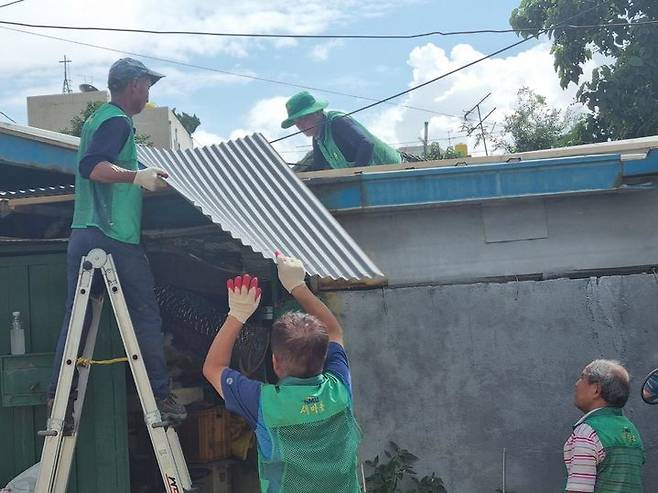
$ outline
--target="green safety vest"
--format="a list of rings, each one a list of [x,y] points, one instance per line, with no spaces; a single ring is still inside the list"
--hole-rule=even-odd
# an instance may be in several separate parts
[[[621,408],[607,407],[595,411],[585,418],[584,422],[593,428],[602,444],[606,454],[605,458],[597,467],[597,475],[594,493],[642,493],[642,485],[641,468],[645,460],[643,444],[637,429],[631,421],[623,415]]]
[[[75,190],[75,203],[72,228],[76,229],[92,227],[99,228],[106,236],[125,243],[139,244],[141,232],[142,198],[142,187],[125,183],[102,183],[83,178],[76,169]],[[131,131],[114,164],[124,169],[138,171],[137,151],[134,138],[133,121],[117,106],[106,102],[85,121],[82,130],[78,155],[78,164],[84,156],[94,134],[104,121],[116,117],[125,118],[130,126]]]
[[[317,145],[331,168],[337,169],[342,168],[353,167],[355,163],[347,161],[342,153],[333,138],[331,127],[332,121],[336,118],[352,118],[343,116],[344,113],[337,111],[329,111],[326,114],[323,128],[320,137],[316,139]],[[368,131],[363,125],[352,119],[352,120],[369,138],[374,145],[372,157],[368,165],[389,164],[399,164],[402,160],[399,152],[379,139]]]
[[[357,472],[357,450],[362,434],[352,412],[351,397],[347,388],[337,377],[329,372],[315,377],[303,379],[289,377],[284,379],[277,385],[261,385],[259,425],[257,429],[258,443],[259,473],[262,493],[312,492],[360,493]]]

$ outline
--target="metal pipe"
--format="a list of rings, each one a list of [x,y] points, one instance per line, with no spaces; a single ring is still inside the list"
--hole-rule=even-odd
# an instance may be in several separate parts
[[[502,493],[506,493],[506,448],[503,448],[502,453]]]

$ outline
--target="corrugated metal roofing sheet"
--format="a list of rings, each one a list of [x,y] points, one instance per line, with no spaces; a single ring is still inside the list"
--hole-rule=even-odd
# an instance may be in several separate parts
[[[179,151],[139,147],[139,160],[146,166],[164,168],[170,175],[168,181],[175,189],[199,208],[226,232],[266,258],[274,258],[274,252],[278,249],[303,261],[309,274],[335,280],[381,281],[384,277],[381,272],[317,199],[295,175],[261,134],[254,135],[211,146]]]
[[[74,185],[52,185],[54,186],[34,187],[9,191],[4,191],[0,190],[0,199],[8,199],[29,198],[72,194],[76,191]]]

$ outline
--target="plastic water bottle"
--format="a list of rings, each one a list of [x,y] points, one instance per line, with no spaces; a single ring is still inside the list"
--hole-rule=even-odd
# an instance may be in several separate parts
[[[25,354],[25,334],[22,325],[20,317],[20,312],[12,312],[12,318],[10,334],[10,346],[12,355],[20,355]]]

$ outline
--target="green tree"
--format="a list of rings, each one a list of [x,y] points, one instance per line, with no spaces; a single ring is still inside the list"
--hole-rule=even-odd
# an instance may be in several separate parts
[[[96,101],[92,102],[89,102],[85,108],[77,115],[72,118],[68,127],[59,132],[75,136],[80,137],[84,123],[97,109],[105,103],[102,101]],[[142,134],[135,134],[135,143],[147,146],[154,146],[150,135]]]
[[[568,111],[563,112],[548,105],[545,98],[526,87],[522,87],[517,94],[517,101],[512,114],[506,116],[503,126],[503,137],[499,138],[491,137],[496,147],[509,153],[530,151],[585,143],[587,139],[583,127],[586,121],[581,117],[574,117],[572,113]]]
[[[577,97],[591,112],[582,125],[583,134],[597,142],[601,141],[640,137],[658,133],[658,30],[655,25],[628,26],[629,22],[635,23],[656,19],[658,15],[658,2],[654,0],[521,0],[520,6],[512,11],[510,22],[515,29],[533,29],[520,34],[526,37],[536,35],[540,30],[549,29],[547,33],[553,43],[554,65],[564,89],[571,83],[580,84]],[[596,52],[608,61],[593,70],[590,82],[580,82],[583,74],[583,65],[593,57]],[[585,29],[570,29],[566,24],[589,25],[609,24],[621,22],[622,26],[596,27]]]
[[[68,127],[59,132],[79,137],[80,137],[83,125],[88,118],[101,106],[106,103],[102,101],[95,101],[93,102],[89,102],[85,108],[79,114],[74,116],[71,120]]]
[[[145,146],[152,147],[154,144],[152,140],[150,135],[144,134],[136,134],[135,136],[135,140],[136,144],[139,144]]]
[[[464,153],[456,150],[453,146],[449,146],[443,150],[439,143],[435,142],[429,145],[427,150],[427,154],[424,160],[430,161],[435,160],[451,159],[463,157],[466,157]]]
[[[190,115],[185,112],[178,113],[175,107],[171,110],[191,136],[201,123],[199,119],[196,114]]]

